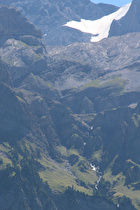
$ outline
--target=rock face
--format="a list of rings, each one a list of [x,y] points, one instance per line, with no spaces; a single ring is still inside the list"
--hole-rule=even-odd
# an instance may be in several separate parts
[[[0,82],[4,83],[10,86],[12,86],[12,81],[10,76],[8,72],[8,67],[0,58]]]
[[[21,15],[19,11],[12,7],[9,8],[5,6],[0,6],[0,39],[4,39],[8,37],[16,37],[22,35],[32,35],[36,37],[41,38],[42,34],[41,31],[34,27],[33,24],[29,23],[29,22],[26,18]],[[7,14],[6,16],[4,15]]]
[[[81,43],[90,42],[91,37],[92,35],[88,33],[84,33],[78,30],[70,28],[65,26],[62,26],[58,28],[58,29],[51,32],[47,35],[46,40],[47,45],[64,45],[64,46],[68,45],[72,43],[78,42]]]
[[[45,76],[52,81],[55,86],[63,90],[67,88],[78,87],[84,88],[81,85],[87,85],[87,87],[94,86],[102,86],[105,81],[109,82],[114,78],[114,84],[117,83],[117,75],[119,75],[119,78],[122,79],[122,82],[125,86],[125,91],[135,91],[140,88],[140,76],[139,68],[140,62],[139,55],[140,51],[139,47],[140,43],[139,44],[140,34],[138,33],[131,33],[123,36],[113,37],[105,39],[97,43],[76,43],[65,47],[47,48],[48,55],[55,59],[53,62],[48,60],[48,69],[50,68],[51,72],[48,76],[48,74]],[[133,71],[130,69],[133,68]],[[116,76],[116,83],[115,81]]]
[[[95,44],[89,43],[75,43],[65,47],[46,46],[37,31],[15,9],[4,6],[3,20],[7,20],[7,14],[11,15],[11,20],[4,22],[5,33],[1,38],[0,57],[0,170],[0,210],[45,210],[70,209],[68,210],[117,209],[116,204],[122,210],[135,210],[131,201],[135,204],[136,208],[140,209],[139,195],[140,191],[140,160],[139,156],[140,146],[140,73],[139,69],[140,63],[140,33],[129,34],[119,37],[112,37]],[[19,30],[16,24],[16,18],[23,21],[21,25],[29,27]],[[13,19],[13,24],[9,27],[9,23]],[[27,1],[20,1],[20,3],[30,3]]]
[[[45,36],[46,43],[50,45],[66,45],[70,43],[72,43],[76,41],[79,42],[83,42],[81,41],[87,42],[87,34],[82,34],[83,38],[82,41],[80,35],[79,37],[74,34],[73,35],[73,30],[69,30],[67,34],[65,27],[63,29],[63,25],[67,23],[68,21],[75,20],[80,21],[81,18],[84,19],[92,20],[100,18],[113,12],[117,10],[118,8],[112,5],[100,4],[94,4],[89,0],[76,1],[64,0],[66,1],[60,0],[56,1],[44,0],[46,1],[38,0],[34,0],[30,1],[28,0],[24,1],[20,0],[9,1],[9,0],[4,1],[2,0],[0,3],[1,4],[14,6],[19,9],[24,16],[25,16],[41,30]],[[67,41],[63,41],[63,39],[67,39]],[[88,37],[88,41],[90,40]],[[79,32],[75,32],[78,33],[79,35]],[[47,34],[48,36],[45,35]],[[69,41],[68,39],[69,36]]]
[[[114,20],[112,24],[110,29],[109,36],[118,36],[123,35],[127,33],[134,32],[140,32],[140,12],[139,14],[140,8],[140,0],[133,0],[133,1],[131,5],[129,10],[125,16],[119,20],[118,21]]]

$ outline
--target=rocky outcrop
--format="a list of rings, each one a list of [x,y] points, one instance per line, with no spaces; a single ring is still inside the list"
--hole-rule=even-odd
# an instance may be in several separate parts
[[[123,35],[127,33],[134,32],[140,32],[140,12],[139,14],[140,8],[140,0],[133,0],[129,10],[126,15],[119,20],[114,20],[112,24],[110,29],[109,36],[119,36]]]
[[[48,33],[46,37],[45,36],[46,42],[46,44],[49,45],[64,45],[64,46],[68,45],[72,43],[79,42],[81,43],[90,42],[91,36],[91,34],[81,32],[81,31],[64,26],[62,26],[57,29]]]
[[[1,43],[3,39],[4,40],[8,38],[12,38],[17,37],[23,35],[32,35],[36,37],[41,38],[42,34],[41,31],[36,28],[35,27],[33,24],[29,23],[29,22],[26,18],[21,15],[21,13],[14,8],[13,7],[1,6],[0,7],[0,41]]]

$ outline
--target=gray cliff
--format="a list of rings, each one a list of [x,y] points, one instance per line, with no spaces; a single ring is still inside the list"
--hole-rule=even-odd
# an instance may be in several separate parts
[[[129,10],[126,15],[119,20],[114,20],[112,24],[110,29],[109,36],[118,36],[123,35],[127,33],[134,32],[140,32],[140,0],[133,0],[132,4],[131,5]]]

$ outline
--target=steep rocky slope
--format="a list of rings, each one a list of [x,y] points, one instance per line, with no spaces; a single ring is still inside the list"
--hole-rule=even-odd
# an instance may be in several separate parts
[[[107,83],[119,83],[124,87],[124,91],[134,91],[139,90],[140,78],[139,73],[139,45],[140,33],[132,33],[119,37],[114,37],[107,39],[102,40],[101,42],[95,43],[84,43],[80,44],[76,43],[65,47],[61,47],[47,48],[48,54],[54,61],[48,60],[48,66],[52,73],[48,75],[46,73],[46,77],[50,79],[57,88],[63,89],[75,87],[76,89],[77,87],[84,88],[82,85],[89,86],[96,86],[101,87],[106,86]]]
[[[41,31],[40,31],[36,28],[30,23],[28,21],[25,17],[21,16],[20,12],[16,11],[13,7],[9,8],[5,6],[0,6],[0,11],[1,15],[0,22],[0,38],[1,42],[6,40],[7,38],[25,35],[33,35],[36,37],[41,38],[42,34]],[[6,18],[5,15],[5,14],[7,14]]]
[[[140,6],[140,1],[138,0],[133,0],[131,6],[129,10],[125,16],[119,20],[118,21],[114,20],[112,24],[110,29],[109,36],[119,36],[127,33],[134,32],[140,32],[140,12],[139,14]]]
[[[77,42],[85,42],[90,41],[91,34],[81,33],[75,29],[75,31],[66,27],[63,27],[63,25],[72,20],[76,20],[80,21],[81,18],[85,19],[92,20],[100,18],[117,10],[118,8],[112,5],[102,4],[94,4],[89,0],[81,0],[83,1],[77,0],[76,2],[67,0],[63,1],[62,0],[56,1],[44,0],[46,1],[38,0],[34,0],[30,1],[28,0],[24,1],[18,0],[11,1],[7,0],[1,0],[0,4],[9,5],[15,6],[17,8],[21,11],[24,16],[25,16],[33,23],[39,28],[41,29],[45,36],[44,37],[46,41],[47,44],[54,45],[67,45],[76,41]]]
[[[135,82],[139,77],[139,33],[134,34],[136,39],[134,40],[131,33],[122,37],[114,37],[95,44],[74,44],[67,47],[46,47],[39,31],[18,13],[15,9],[3,6],[8,11],[13,11],[15,19],[19,21],[24,19],[24,24],[27,24],[29,29],[27,34],[24,28],[11,37],[11,31],[8,30],[8,24],[4,26],[8,36],[0,37],[1,44],[0,51],[1,60],[0,61],[0,130],[0,178],[4,181],[0,183],[0,209],[6,210],[10,209],[34,209],[38,210],[43,209],[84,209],[86,205],[88,210],[93,209],[116,209],[117,205],[121,210],[128,210],[139,209],[140,205],[139,200],[140,191],[139,186],[140,181],[139,178],[140,164],[139,153],[139,125],[140,119],[139,82]],[[72,75],[71,86],[65,83],[66,78],[70,79]]]

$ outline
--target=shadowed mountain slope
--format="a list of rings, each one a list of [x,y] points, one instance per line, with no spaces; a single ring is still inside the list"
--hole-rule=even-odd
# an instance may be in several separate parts
[[[77,30],[73,34],[73,30],[67,29],[68,33],[66,33],[66,28],[62,26],[68,22],[68,21],[75,20],[80,21],[81,18],[91,20],[97,19],[109,14],[117,10],[119,8],[112,5],[102,4],[95,4],[93,3],[89,0],[79,0],[75,1],[67,0],[64,1],[60,0],[55,1],[45,0],[30,0],[32,1],[26,0],[27,1],[17,0],[12,1],[6,0],[1,0],[0,4],[9,5],[15,6],[15,7],[19,9],[24,16],[25,16],[43,32],[47,44],[52,45],[67,45],[76,41],[79,42],[85,42],[90,41],[90,34],[83,33],[79,33]],[[77,37],[77,34],[79,34],[79,37]],[[81,38],[81,34],[82,36],[84,38]]]
[[[129,10],[125,16],[119,20],[118,21],[114,20],[112,24],[110,29],[109,36],[118,36],[123,35],[127,33],[134,32],[140,32],[140,12],[139,14],[140,8],[140,0],[133,0]]]
[[[128,34],[121,37],[114,37],[107,39],[95,44],[80,44],[76,43],[65,47],[55,47],[45,46],[44,41],[34,26],[30,25],[13,7],[13,21],[17,18],[23,20],[23,27],[27,23],[29,27],[28,33],[26,33],[26,28],[20,31],[17,30],[17,26],[13,24],[13,31],[17,31],[16,36],[11,36],[11,31],[8,30],[9,24],[5,22],[4,28],[8,35],[1,41],[0,54],[1,58],[0,65],[0,168],[0,209],[7,210],[48,210],[76,209],[114,210],[119,207],[122,210],[130,210],[139,209],[140,205],[139,194],[140,196],[140,172],[139,145],[140,105],[139,70],[139,33],[135,33],[132,39],[132,34]],[[7,10],[11,11],[11,7],[6,7]],[[7,19],[7,13],[3,13],[6,17]]]

